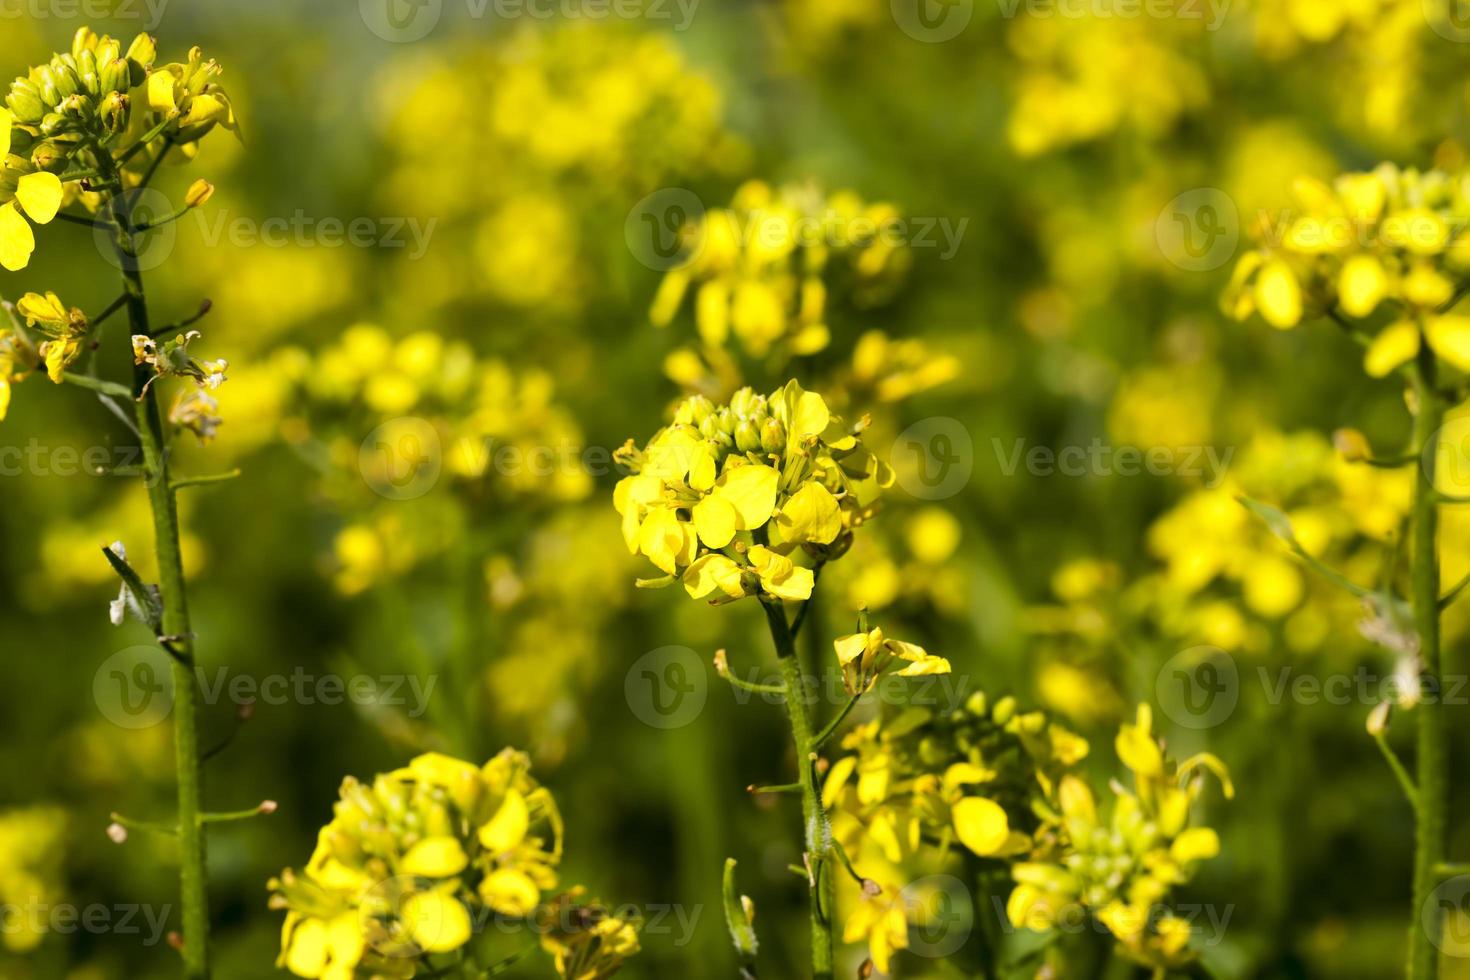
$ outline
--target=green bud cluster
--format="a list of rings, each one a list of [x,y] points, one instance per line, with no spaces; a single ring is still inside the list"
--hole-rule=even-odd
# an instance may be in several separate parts
[[[764,454],[779,454],[784,450],[787,440],[786,428],[770,411],[767,397],[746,386],[736,392],[728,405],[716,407],[706,396],[697,395],[685,400],[675,411],[674,424],[691,426],[697,429],[713,450],[717,467],[732,452]]]
[[[77,31],[69,52],[55,55],[48,63],[31,69],[27,76],[13,81],[5,101],[19,127],[27,134],[29,146],[22,142],[21,150],[30,150],[35,166],[53,168],[65,155],[57,144],[94,142],[103,145],[128,128],[133,100],[131,91],[144,83],[156,56],[155,40],[147,34],[139,34],[124,52],[119,41],[84,28]]]

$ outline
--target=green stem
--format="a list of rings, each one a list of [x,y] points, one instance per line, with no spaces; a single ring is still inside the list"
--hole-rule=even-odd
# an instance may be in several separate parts
[[[814,765],[815,748],[808,702],[809,689],[784,608],[780,600],[763,601],[786,690],[785,700],[797,757],[804,826],[804,841],[808,867],[812,957],[813,980],[832,980],[834,963],[832,925],[835,897],[835,883],[832,865],[832,840],[830,827],[820,799]]]
[[[1442,676],[1440,650],[1440,583],[1438,541],[1438,503],[1435,490],[1435,455],[1445,409],[1436,385],[1436,361],[1432,349],[1422,342],[1412,378],[1416,404],[1413,435],[1416,454],[1421,462],[1416,474],[1412,512],[1412,602],[1419,639],[1422,675],[1431,693],[1418,707],[1417,764],[1418,815],[1415,856],[1414,893],[1409,937],[1408,980],[1433,980],[1438,974],[1437,952],[1440,924],[1436,916],[1425,922],[1422,915],[1439,883],[1435,868],[1444,860],[1448,809],[1448,767],[1443,706],[1437,690]]]
[[[183,976],[189,980],[204,980],[209,976],[205,830],[201,815],[201,780],[198,732],[198,699],[194,669],[194,648],[185,588],[175,490],[170,478],[163,424],[155,387],[148,384],[152,374],[146,366],[134,366],[133,393],[153,523],[163,609],[161,632],[170,639],[175,657],[172,667],[175,756],[177,777],[180,884],[183,925]],[[119,231],[114,247],[123,271],[127,313],[132,335],[149,335],[149,316],[141,273],[136,260],[128,215],[116,214]]]

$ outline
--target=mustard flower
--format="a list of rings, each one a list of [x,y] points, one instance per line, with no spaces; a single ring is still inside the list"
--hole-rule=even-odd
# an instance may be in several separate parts
[[[1370,376],[1382,378],[1413,358],[1424,342],[1449,364],[1470,371],[1470,317],[1451,312],[1458,283],[1470,266],[1470,255],[1459,233],[1470,212],[1470,199],[1462,175],[1436,170],[1422,172],[1385,163],[1370,172],[1341,174],[1331,185],[1303,176],[1292,186],[1298,209],[1280,215],[1267,227],[1258,229],[1269,241],[1240,259],[1222,301],[1226,313],[1242,321],[1255,312],[1275,328],[1290,329],[1306,319],[1331,314],[1362,320],[1384,308],[1388,322],[1369,339],[1363,367]]]
[[[566,980],[605,980],[617,972],[628,958],[640,951],[638,923],[619,917],[595,902],[582,902],[582,889],[572,889],[544,907],[540,915],[542,922],[542,948],[553,956],[558,975]]]
[[[143,335],[133,336],[132,343],[135,364],[150,366],[155,374],[148,384],[162,377],[179,377],[193,379],[200,388],[212,390],[219,388],[227,379],[228,360],[200,361],[188,352],[188,347],[202,336],[199,331],[192,330],[161,343],[154,338]]]
[[[784,356],[815,354],[826,348],[832,336],[828,324],[829,280],[841,275],[855,305],[873,306],[890,296],[905,273],[911,258],[895,232],[901,215],[890,203],[867,203],[848,190],[827,196],[812,186],[795,185],[774,189],[762,181],[751,181],[739,187],[729,208],[712,209],[682,230],[689,252],[683,263],[665,275],[649,314],[656,327],[670,324],[692,291],[695,324],[705,349],[720,349],[733,341],[754,357],[764,357],[775,348]]]
[[[885,637],[881,628],[875,628],[866,633],[857,633],[841,637],[834,641],[835,651],[843,672],[844,686],[848,693],[854,695],[868,691],[881,675],[896,663],[905,663],[897,672],[898,676],[919,676],[951,673],[949,660],[928,654],[923,648],[913,644]]]
[[[67,196],[81,186],[80,179],[62,183],[70,161],[103,151],[131,125],[132,88],[143,83],[155,55],[152,39],[142,34],[124,51],[118,41],[83,27],[76,32],[70,49],[12,82],[0,114],[0,239],[0,266],[13,272],[27,266],[36,244],[31,224],[45,225],[54,219]]]
[[[1195,957],[1188,947],[1189,923],[1170,914],[1165,902],[1172,888],[1189,880],[1198,864],[1219,854],[1219,837],[1208,827],[1191,825],[1191,805],[1202,790],[1201,773],[1211,771],[1221,780],[1227,798],[1234,795],[1228,774],[1220,760],[1204,753],[1178,764],[1168,757],[1152,728],[1152,713],[1147,705],[1139,705],[1135,723],[1121,725],[1115,746],[1119,758],[1135,777],[1132,791],[1114,782],[1115,799],[1109,815],[1102,814],[1092,790],[1077,775],[1063,775],[1045,812],[1047,846],[1037,859],[1017,864],[1012,872],[1017,883],[1007,902],[1007,915],[1013,924],[1037,931],[1051,930],[1069,909],[1082,908],[1109,929],[1125,956],[1144,966],[1166,969],[1184,965]]]
[[[792,381],[767,397],[743,388],[721,407],[698,395],[679,404],[672,424],[661,430],[640,450],[630,441],[616,456],[632,474],[619,482],[613,495],[630,553],[645,555],[665,577],[640,584],[662,586],[680,579],[691,597],[730,601],[754,594],[797,601],[810,597],[814,581],[813,570],[794,560],[803,554],[818,563],[840,557],[851,544],[853,530],[872,515],[880,489],[892,483],[892,471],[864,447],[859,437],[867,422],[848,428],[832,414],[823,398]]]

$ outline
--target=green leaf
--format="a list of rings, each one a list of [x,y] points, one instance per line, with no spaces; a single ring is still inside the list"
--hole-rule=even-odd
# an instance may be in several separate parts
[[[1275,536],[1281,539],[1304,564],[1329,582],[1360,598],[1373,595],[1372,590],[1356,584],[1306,551],[1296,538],[1290,521],[1286,514],[1279,509],[1242,495],[1237,495],[1236,499],[1265,523]]]
[[[104,547],[102,550],[109,563],[132,595],[136,608],[142,611],[147,625],[156,634],[161,630],[163,611],[152,589],[147,586],[128,562],[109,547]]]

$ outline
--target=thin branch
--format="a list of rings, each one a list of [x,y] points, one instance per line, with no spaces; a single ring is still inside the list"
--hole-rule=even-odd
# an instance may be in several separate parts
[[[812,751],[818,751],[832,737],[861,699],[865,692],[859,692],[851,697],[845,704],[839,713],[812,739]]]
[[[218,474],[179,478],[171,481],[170,488],[176,491],[188,487],[205,486],[227,482],[239,478],[243,473],[242,469],[237,468],[227,472]]]
[[[1390,745],[1382,732],[1375,732],[1372,736],[1399,783],[1408,801],[1417,814],[1419,810],[1419,794],[1407,770]]]

